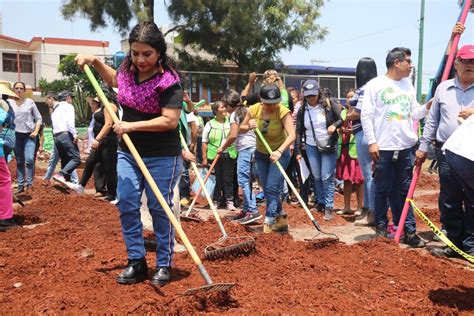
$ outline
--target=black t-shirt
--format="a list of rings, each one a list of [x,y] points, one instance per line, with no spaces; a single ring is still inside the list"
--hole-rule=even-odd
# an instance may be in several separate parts
[[[179,127],[174,128],[176,129],[159,132],[132,132],[128,133],[139,154],[143,157],[161,157],[181,155],[181,149],[179,135]],[[168,88],[161,94],[159,103],[161,108],[171,108],[181,110],[183,99],[183,91],[180,85],[178,84]],[[161,114],[155,114],[145,113],[129,108],[126,106],[122,105],[123,111],[123,115],[122,120],[128,122],[133,122],[150,120],[161,116]],[[119,145],[119,150],[129,152],[129,151],[125,143],[121,138]]]
[[[105,124],[105,113],[104,115],[105,108],[101,107],[99,111],[98,111],[93,114],[94,120],[93,133],[94,137],[98,137],[97,136],[100,132]],[[104,136],[104,140],[116,140],[116,135],[112,128],[108,134]]]
[[[260,100],[259,93],[251,93],[246,96],[243,96],[241,97],[243,102],[246,101],[246,106],[250,106],[255,104],[259,102],[260,102]]]

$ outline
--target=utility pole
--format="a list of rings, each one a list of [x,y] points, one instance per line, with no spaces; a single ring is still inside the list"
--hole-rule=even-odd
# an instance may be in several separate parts
[[[425,4],[425,0],[421,0],[420,24],[419,29],[419,40],[418,61],[417,86],[417,99],[421,104],[422,90],[422,80],[423,50],[424,28],[424,18]]]

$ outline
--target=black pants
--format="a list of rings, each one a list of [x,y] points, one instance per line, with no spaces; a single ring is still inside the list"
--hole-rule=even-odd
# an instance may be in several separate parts
[[[223,153],[219,159],[215,166],[215,171],[216,183],[214,192],[213,197],[214,201],[223,202],[233,202],[234,200],[235,189],[236,165],[236,159],[231,159],[228,153]],[[212,164],[212,160],[208,162]]]
[[[105,175],[107,191],[107,196],[112,197],[116,197],[117,181],[117,142],[113,140],[104,139],[96,150],[92,150],[87,159],[83,174],[80,183],[83,186],[85,186],[93,173],[97,163],[100,163],[101,167],[104,171]]]
[[[80,162],[80,155],[78,146],[73,141],[74,139],[72,133],[64,132],[54,136],[54,142],[58,151],[61,162],[61,168],[60,172],[69,182],[71,173],[79,166]]]

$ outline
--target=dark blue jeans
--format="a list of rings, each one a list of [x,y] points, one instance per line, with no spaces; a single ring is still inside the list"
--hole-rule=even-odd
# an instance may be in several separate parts
[[[470,253],[474,253],[474,162],[446,150],[445,160],[451,174],[450,181],[451,186],[443,186],[447,192],[440,191],[440,199],[443,192],[443,197],[450,197],[443,202],[450,208],[445,210],[445,228],[448,233],[448,238],[459,247]],[[443,176],[443,181],[447,181],[447,176]],[[441,164],[440,166],[440,184],[441,182]],[[451,207],[453,205],[456,207]]]
[[[63,132],[58,135],[54,136],[54,142],[58,152],[61,162],[61,168],[60,172],[69,182],[72,172],[80,165],[80,155],[78,145],[73,143],[73,138],[72,134],[67,132]]]
[[[412,178],[412,173],[414,164],[415,152],[415,147],[406,149],[398,151],[398,158],[395,157],[395,151],[380,151],[380,158],[375,164],[374,178],[375,190],[375,224],[388,226],[388,220],[387,213],[389,201],[392,213],[392,218],[395,225],[399,223],[402,211]],[[412,208],[410,207],[407,216],[404,228],[406,233],[414,233],[416,230],[416,224]]]

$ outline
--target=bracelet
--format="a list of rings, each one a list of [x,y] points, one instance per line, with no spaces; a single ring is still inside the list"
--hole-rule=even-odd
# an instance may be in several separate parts
[[[282,155],[282,150],[281,152],[278,148],[276,151],[277,151],[281,154],[279,155]]]

